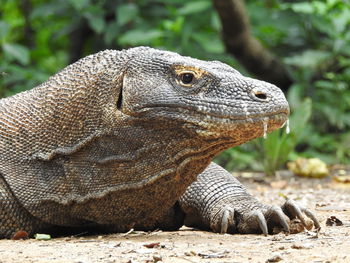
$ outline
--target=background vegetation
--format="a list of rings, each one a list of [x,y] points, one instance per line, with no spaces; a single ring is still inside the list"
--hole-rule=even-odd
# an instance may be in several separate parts
[[[241,57],[228,45],[230,25],[223,21],[217,1],[203,0],[192,1],[184,0],[114,0],[65,0],[3,0],[0,9],[0,97],[8,96],[33,87],[45,80],[60,69],[84,56],[107,48],[118,49],[141,45],[145,45],[175,51],[181,54],[208,60],[221,60],[233,66],[245,74],[253,73],[263,79],[267,74],[257,74],[246,59]],[[288,84],[282,86],[289,100],[293,114],[291,118],[291,132],[288,136],[281,130],[269,135],[267,140],[260,139],[223,153],[217,160],[229,169],[245,169],[264,170],[270,173],[284,165],[286,160],[294,159],[298,156],[318,157],[330,164],[350,162],[350,35],[350,0],[296,1],[268,0],[248,0],[244,2],[250,21],[251,35],[258,39],[267,55],[270,50],[283,64],[274,68],[283,68],[288,74]]]

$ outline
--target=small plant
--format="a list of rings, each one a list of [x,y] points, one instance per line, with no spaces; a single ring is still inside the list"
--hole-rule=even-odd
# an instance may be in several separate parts
[[[295,154],[295,149],[298,144],[302,138],[305,131],[305,127],[310,118],[312,105],[311,100],[308,98],[302,102],[296,110],[294,110],[289,119],[290,130],[289,134],[283,129],[276,130],[268,135],[266,139],[260,138],[254,141],[256,147],[259,152],[262,159],[264,170],[267,176],[275,175],[276,170],[282,168],[285,163],[289,158],[294,159],[291,155]]]

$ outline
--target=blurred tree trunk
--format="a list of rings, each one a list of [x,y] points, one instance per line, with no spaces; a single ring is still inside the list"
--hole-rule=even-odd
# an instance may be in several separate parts
[[[284,65],[266,49],[262,45],[251,33],[249,19],[247,15],[243,0],[212,0],[215,7],[220,17],[222,25],[222,35],[227,51],[236,57],[237,59],[247,70],[258,78],[272,83],[278,86],[285,91],[289,88],[292,83],[292,81]]]
[[[91,36],[93,36],[93,31],[88,27],[86,22],[84,21],[80,21],[79,24],[76,29],[71,32],[69,36],[70,40],[69,57],[69,64],[73,63],[80,59],[83,55],[83,50],[86,43]]]

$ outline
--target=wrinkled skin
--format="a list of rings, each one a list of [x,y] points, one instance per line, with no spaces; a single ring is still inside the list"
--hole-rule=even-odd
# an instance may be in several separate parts
[[[177,229],[185,222],[218,232],[257,232],[268,233],[270,225],[281,224],[288,231],[288,218],[301,217],[301,211],[314,219],[311,212],[287,203],[281,209],[260,204],[220,168],[211,163],[212,158],[225,149],[239,145],[280,127],[286,122],[289,112],[288,104],[282,92],[271,84],[245,77],[229,66],[217,61],[208,62],[181,56],[175,53],[142,47],[119,51],[108,50],[87,57],[65,68],[40,86],[0,101],[0,237],[11,237],[17,230],[24,230],[31,234],[43,231],[51,232],[60,227],[74,228],[83,227],[99,229],[109,232],[126,231],[132,228],[148,230],[157,229]],[[207,201],[206,192],[211,188],[216,199]],[[221,189],[221,185],[231,185],[227,188]]]

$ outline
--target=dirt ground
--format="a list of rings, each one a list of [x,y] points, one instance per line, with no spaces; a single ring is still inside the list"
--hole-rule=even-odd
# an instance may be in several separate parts
[[[265,237],[261,235],[223,235],[200,231],[185,227],[175,232],[167,232],[157,231],[149,233],[143,232],[133,232],[126,234],[116,234],[97,236],[80,236],[57,238],[46,241],[41,241],[33,239],[25,240],[0,240],[0,263],[25,262],[82,263],[105,262],[118,262],[125,263],[150,262],[167,263],[176,262],[180,263],[197,262],[320,262],[350,262],[350,183],[336,183],[332,178],[320,179],[310,179],[298,178],[282,172],[279,177],[272,180],[268,180],[249,174],[243,174],[243,181],[247,188],[263,202],[274,204],[282,204],[285,196],[295,199],[302,205],[315,211],[321,223],[322,228],[318,235],[313,232],[304,232],[293,235],[278,234]],[[342,221],[343,226],[326,226],[326,220],[332,216]]]

